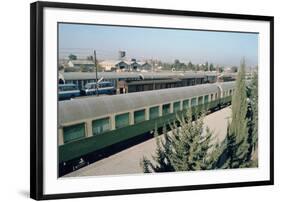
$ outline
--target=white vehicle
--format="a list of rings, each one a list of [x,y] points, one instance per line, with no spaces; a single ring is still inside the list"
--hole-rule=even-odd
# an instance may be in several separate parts
[[[83,89],[81,90],[81,94],[84,95],[89,95],[106,94],[113,94],[115,93],[115,89],[112,82],[109,82],[105,81],[103,82],[98,82],[97,87],[95,82],[91,83],[87,83]]]

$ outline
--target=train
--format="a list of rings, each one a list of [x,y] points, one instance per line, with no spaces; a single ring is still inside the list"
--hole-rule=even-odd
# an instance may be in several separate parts
[[[59,101],[72,99],[75,98],[82,96],[99,95],[110,95],[115,94],[116,90],[114,87],[112,82],[105,81],[103,82],[99,82],[98,84],[98,88],[96,88],[96,82],[88,83],[80,90],[76,84],[59,84],[58,87],[58,99]]]
[[[115,88],[116,94],[122,94],[136,92],[154,90],[169,88],[189,86],[193,85],[197,85],[207,83],[215,83],[217,79],[217,74],[213,72],[137,72],[99,72],[97,78],[95,73],[83,72],[60,72],[59,75],[59,84],[76,84],[80,90],[84,88],[89,83],[97,82],[95,80],[99,80],[111,82]]]
[[[104,94],[111,95],[115,93],[115,87],[114,87],[112,82],[106,81],[102,82],[99,82],[97,87],[95,82],[89,83],[86,84],[84,88],[82,88],[81,93],[81,95],[85,96],[90,95]]]
[[[58,109],[59,118],[58,132],[59,154],[60,176],[69,171],[65,171],[64,167],[77,164],[77,162],[90,162],[89,158],[97,158],[109,151],[121,147],[126,147],[131,141],[149,136],[156,126],[160,127],[168,124],[172,121],[176,120],[176,116],[187,112],[191,108],[193,112],[196,109],[204,109],[208,111],[216,109],[230,104],[235,88],[235,82],[221,82],[223,83],[206,84],[184,87],[173,88],[110,96],[90,97],[59,102]],[[74,165],[71,170],[75,170]]]
[[[74,98],[80,96],[80,90],[79,90],[77,85],[73,84],[59,84],[58,87],[58,96],[59,100],[64,100]]]

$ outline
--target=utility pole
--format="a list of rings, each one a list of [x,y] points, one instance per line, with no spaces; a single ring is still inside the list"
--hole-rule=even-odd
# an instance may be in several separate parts
[[[94,50],[94,62],[96,73],[96,96],[100,95],[98,93],[98,70],[97,63],[96,54],[96,50]]]

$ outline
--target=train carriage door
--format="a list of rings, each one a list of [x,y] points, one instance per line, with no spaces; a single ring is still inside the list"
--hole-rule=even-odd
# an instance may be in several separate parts
[[[127,93],[126,90],[126,82],[124,80],[120,80],[118,83],[119,93],[121,94],[123,94]]]

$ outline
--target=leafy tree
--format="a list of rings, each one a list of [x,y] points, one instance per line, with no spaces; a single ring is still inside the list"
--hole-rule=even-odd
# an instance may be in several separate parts
[[[73,54],[71,54],[68,56],[69,60],[77,60],[77,56]]]
[[[180,64],[180,61],[177,59],[175,59],[174,64]]]
[[[187,65],[187,69],[190,70],[194,70],[194,66],[191,62],[191,60]]]
[[[87,55],[87,60],[89,60],[93,61],[94,59],[92,55],[88,56]]]
[[[236,66],[232,66],[231,68],[231,72],[236,73],[238,71],[238,67]]]
[[[222,73],[224,71],[224,67],[222,66],[217,65],[216,67],[216,71],[220,73]]]
[[[173,68],[178,71],[179,70],[185,70],[186,69],[186,65],[178,60],[177,58],[174,62],[173,66],[172,64],[172,68]]]
[[[164,63],[163,61],[162,66],[163,70],[171,70],[172,69],[172,65],[168,63]]]
[[[209,65],[207,61],[204,66],[204,71],[208,71],[209,69]]]
[[[200,65],[198,63],[195,68],[195,71],[199,71],[200,69]]]
[[[215,69],[214,65],[213,64],[212,62],[210,65],[210,69],[209,67],[210,71],[214,71]]]
[[[176,118],[180,125],[180,127],[177,126],[176,122],[170,124],[171,134],[168,134],[166,130],[164,130],[164,134],[162,138],[157,136],[157,145],[156,154],[152,157],[155,162],[154,165],[151,161],[144,157],[141,163],[144,172],[163,172],[180,171],[203,170],[209,169],[213,159],[208,153],[212,147],[211,140],[212,132],[207,128],[204,133],[203,123],[203,119],[204,115],[197,116],[195,120],[196,121],[192,121],[192,114],[191,109],[187,114]]]

